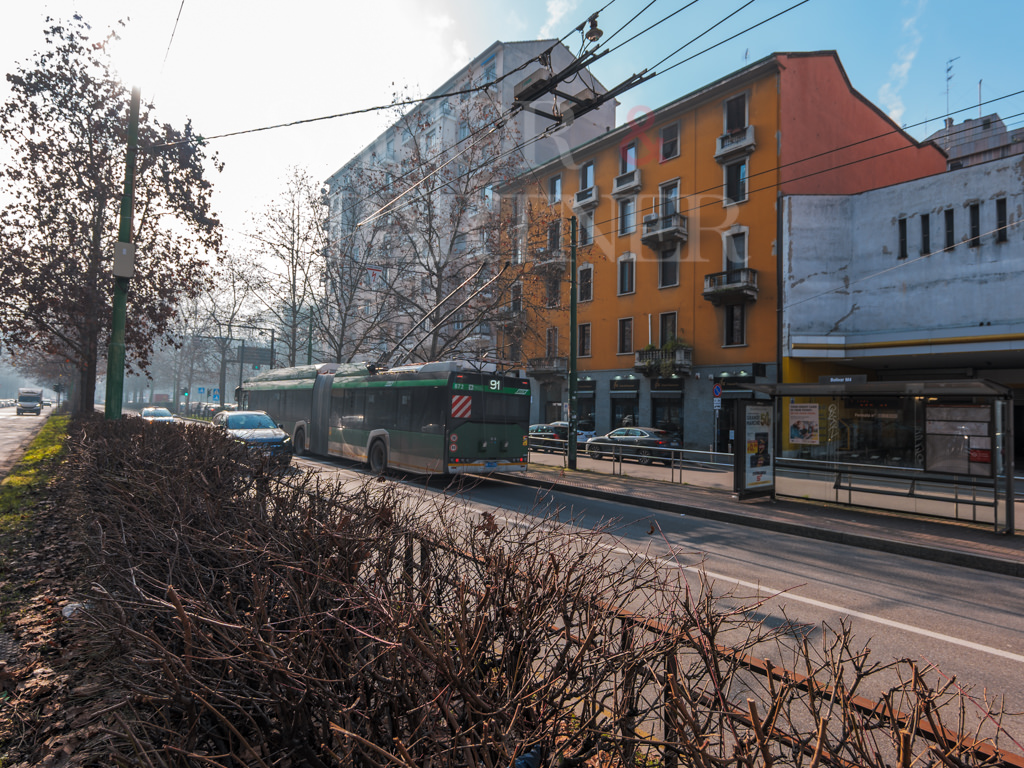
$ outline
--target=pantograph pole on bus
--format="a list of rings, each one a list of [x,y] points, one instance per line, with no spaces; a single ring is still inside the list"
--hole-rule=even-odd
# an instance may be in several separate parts
[[[568,459],[568,467],[574,471],[577,467],[577,429],[578,425],[577,402],[577,272],[576,264],[577,256],[577,219],[574,215],[570,221],[570,337],[568,390],[569,412],[569,421],[567,453]]]

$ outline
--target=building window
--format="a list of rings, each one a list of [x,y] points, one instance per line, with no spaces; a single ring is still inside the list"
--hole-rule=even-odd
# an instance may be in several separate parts
[[[557,220],[549,223],[547,237],[547,247],[549,252],[553,253],[559,250],[561,246],[561,221]]]
[[[593,265],[587,264],[579,267],[578,272],[578,301],[583,302],[591,301],[593,298]]]
[[[1005,197],[996,199],[996,242],[1006,242],[1008,239],[1007,224],[1007,206]]]
[[[495,81],[496,77],[496,66],[493,62],[486,67],[484,72],[483,79],[484,83],[490,83]]]
[[[464,120],[459,122],[457,137],[458,135],[458,141],[462,142],[469,138],[469,125],[467,121]]]
[[[620,174],[625,174],[635,170],[637,166],[637,146],[635,141],[622,146],[620,152]]]
[[[747,268],[748,262],[746,240],[747,233],[746,230],[739,230],[728,233],[724,239],[724,270],[729,271],[743,269]]]
[[[678,200],[679,186],[677,182],[673,182],[660,187],[660,214],[663,218],[667,218],[677,213],[678,209]]]
[[[898,233],[899,245],[898,258],[905,259],[908,257],[907,229],[907,219],[902,217],[898,221]]]
[[[747,162],[745,159],[739,162],[724,166],[725,182],[725,204],[742,202],[746,199],[747,191]]]
[[[548,327],[546,334],[546,357],[553,358],[558,356],[558,327]]]
[[[677,337],[677,312],[669,312],[660,314],[659,323],[659,332],[660,330],[659,343],[663,348],[669,341],[671,341]]]
[[[635,198],[624,198],[619,201],[619,235],[625,235],[631,233],[635,228]]]
[[[560,299],[561,279],[558,273],[545,277],[545,284],[546,306],[549,308],[554,308],[560,306]]]
[[[976,203],[969,206],[970,227],[970,236],[969,247],[975,248],[981,246],[980,227],[980,204]]]
[[[517,282],[511,285],[510,290],[510,309],[513,314],[519,314],[522,310],[522,287],[521,283]]]
[[[954,232],[954,209],[948,209],[944,212],[945,224],[945,249],[951,249],[955,247]]]
[[[627,253],[619,258],[618,267],[618,295],[631,294],[635,292],[635,256],[631,253]]]
[[[594,161],[589,161],[580,166],[580,177],[579,190],[581,191],[593,187],[594,183]]]
[[[725,307],[725,346],[730,346],[743,345],[745,342],[745,304],[732,304]]]
[[[617,354],[631,354],[633,351],[633,322],[632,318],[623,318],[618,320],[618,341]]]
[[[733,98],[725,102],[725,132],[730,133],[745,129],[747,125],[746,102],[746,96],[744,94]]]
[[[553,176],[549,181],[549,204],[554,204],[561,201],[561,175]]]
[[[929,255],[931,251],[930,242],[930,214],[921,214],[921,255]]]
[[[660,159],[663,161],[676,157],[679,153],[679,123],[675,123],[662,127],[660,133]]]
[[[659,282],[658,287],[663,288],[677,286],[679,283],[679,252],[677,247],[663,249],[659,254]]]
[[[591,356],[591,323],[578,324],[577,339],[578,347],[577,352],[578,356],[587,357]]]
[[[577,237],[579,246],[590,246],[593,242],[593,221],[591,215],[585,212],[578,212],[578,218]]]
[[[386,144],[386,155],[388,159],[394,159],[395,155],[395,143],[393,137],[388,137]]]

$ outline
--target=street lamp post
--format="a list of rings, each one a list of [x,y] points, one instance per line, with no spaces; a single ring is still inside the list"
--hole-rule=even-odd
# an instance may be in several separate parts
[[[134,183],[138,138],[139,113],[141,96],[139,88],[133,88],[131,94],[124,188],[121,204],[119,234],[113,269],[115,282],[112,311],[111,336],[108,352],[108,363],[106,384],[105,419],[112,420],[121,418],[124,392],[125,332],[129,281],[134,272],[134,245],[131,241],[134,197]]]
[[[577,470],[577,435],[578,425],[577,402],[577,274],[576,266],[577,254],[577,218],[573,216],[570,223],[570,335],[568,395],[569,407],[569,422],[567,452],[569,469]]]

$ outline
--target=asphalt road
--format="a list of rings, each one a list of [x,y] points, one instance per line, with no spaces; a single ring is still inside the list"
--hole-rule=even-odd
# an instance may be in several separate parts
[[[0,408],[0,480],[6,475],[31,441],[41,428],[50,412],[49,408],[43,408],[42,417],[27,414],[21,416],[17,415],[16,406]]]
[[[935,667],[939,678],[954,678],[979,700],[1005,695],[1005,710],[1024,713],[1024,602],[1019,579],[790,535],[649,509],[644,506],[588,499],[563,492],[551,492],[487,479],[460,494],[471,510],[492,512],[512,525],[519,516],[555,516],[585,527],[615,521],[607,546],[625,555],[637,551],[659,558],[668,568],[684,570],[688,583],[697,584],[701,568],[725,606],[749,604],[755,596],[768,598],[759,611],[766,623],[803,628],[794,632],[793,642],[806,635],[812,644],[822,638],[822,625],[838,628],[843,620],[850,624],[857,645],[871,647],[870,660],[880,663],[903,658],[917,659],[922,667]],[[356,468],[331,462],[301,459],[297,465],[318,466],[353,481],[361,474]],[[416,497],[440,491],[413,480],[398,480]],[[1024,746],[1023,718],[1009,731]],[[785,665],[784,648],[771,652],[773,662]],[[980,705],[966,715],[970,721],[982,715]],[[881,691],[863,691],[872,699]]]

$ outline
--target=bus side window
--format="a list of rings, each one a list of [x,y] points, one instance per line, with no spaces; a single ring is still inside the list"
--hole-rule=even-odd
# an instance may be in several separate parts
[[[345,426],[344,421],[344,401],[346,393],[344,390],[332,390],[330,402],[330,429],[336,429]]]
[[[364,414],[365,404],[365,390],[353,388],[348,388],[344,390],[342,423],[344,427],[356,429],[363,429],[365,422]]]
[[[417,399],[413,397],[413,392],[407,390],[398,392],[397,425],[397,429],[401,431],[419,431],[421,403]]]
[[[396,425],[397,400],[395,389],[377,389],[367,391],[366,396],[366,409],[365,409],[367,428],[372,429],[394,429]]]
[[[421,432],[435,434],[443,434],[445,422],[445,410],[447,406],[448,389],[441,387],[433,387],[423,391],[420,401],[421,410],[419,420]]]

